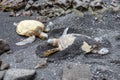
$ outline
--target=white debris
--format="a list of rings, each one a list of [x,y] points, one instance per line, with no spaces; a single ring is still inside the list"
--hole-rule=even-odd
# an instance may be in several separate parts
[[[106,48],[101,48],[98,52],[98,54],[105,54],[109,53],[109,50]]]
[[[49,26],[53,26],[54,25],[53,22],[49,22],[48,24]]]
[[[93,39],[96,40],[98,42],[102,42],[103,38],[101,37],[97,37]]]
[[[16,26],[19,24],[15,22],[14,21],[13,25]]]
[[[50,27],[54,25],[53,22],[49,22],[48,25],[47,25],[45,30],[48,31],[50,31]]]

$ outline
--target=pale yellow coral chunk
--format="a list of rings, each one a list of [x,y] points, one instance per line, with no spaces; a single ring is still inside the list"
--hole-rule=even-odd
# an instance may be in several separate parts
[[[86,42],[84,41],[82,46],[81,47],[82,50],[86,52],[85,53],[91,52],[91,50],[92,46],[91,46]]]

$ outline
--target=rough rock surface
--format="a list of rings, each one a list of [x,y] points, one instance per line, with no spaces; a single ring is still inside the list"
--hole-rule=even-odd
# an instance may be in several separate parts
[[[63,69],[63,75],[62,80],[91,80],[92,78],[92,74],[90,70],[90,65],[84,64],[73,63],[69,63],[66,65],[65,66]]]
[[[5,11],[11,11],[14,13],[10,16],[21,16],[21,15],[25,16],[25,12],[29,17],[32,13],[30,11],[35,12],[41,16],[46,16],[50,18],[58,16],[62,16],[72,12],[74,12],[81,15],[85,15],[82,13],[86,12],[90,14],[98,16],[99,14],[99,17],[101,13],[104,13],[110,10],[110,9],[116,12],[119,12],[120,10],[119,1],[115,0],[61,0],[63,1],[59,0],[18,0],[20,1],[16,0],[3,0],[0,4],[0,10]],[[26,12],[27,10],[28,12]],[[28,13],[29,11],[30,13]]]
[[[18,0],[20,1],[16,0],[2,0],[2,3],[1,1],[0,5],[3,11],[6,10],[7,11],[8,10],[9,11],[16,10],[20,9],[25,6],[25,0]]]
[[[21,69],[10,69],[7,71],[6,72],[4,79],[5,80],[33,80],[35,74],[35,70],[31,70]]]
[[[0,71],[0,80],[3,80],[4,76],[6,72],[7,71]]]

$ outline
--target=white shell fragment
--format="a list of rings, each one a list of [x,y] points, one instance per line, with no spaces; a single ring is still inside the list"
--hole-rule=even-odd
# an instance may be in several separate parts
[[[15,22],[14,21],[13,25],[16,26],[19,24]]]
[[[107,48],[103,48],[99,50],[98,53],[99,54],[105,54],[109,53],[109,50]]]
[[[82,46],[81,47],[82,50],[86,52],[85,53],[91,52],[91,50],[92,46],[91,46],[86,42],[84,41]]]

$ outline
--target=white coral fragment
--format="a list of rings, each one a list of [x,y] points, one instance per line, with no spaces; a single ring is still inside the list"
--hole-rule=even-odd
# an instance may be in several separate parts
[[[107,48],[103,48],[99,50],[98,53],[99,54],[105,54],[109,53],[109,50]]]

